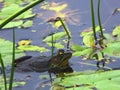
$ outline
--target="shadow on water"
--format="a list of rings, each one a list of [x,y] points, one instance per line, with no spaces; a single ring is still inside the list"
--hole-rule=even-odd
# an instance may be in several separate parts
[[[80,32],[84,29],[91,27],[90,5],[89,0],[75,0],[77,1],[71,0],[64,0],[64,2],[67,2],[70,8],[75,9],[79,9],[81,13],[79,14],[80,18],[82,24],[79,26],[70,25],[68,22],[68,28],[69,26],[72,36],[72,41],[73,43],[82,44],[82,40],[79,35]],[[41,73],[32,72],[24,73],[15,72],[15,81],[25,81],[27,85],[23,86],[19,86],[14,88],[14,90],[49,90],[50,86],[50,79],[48,71]],[[17,42],[21,39],[31,39],[32,41],[31,45],[32,44],[37,45],[44,46],[44,43],[41,42],[43,38],[44,37],[49,34],[55,31],[51,26],[47,25],[40,24],[41,22],[41,18],[35,17],[34,19],[33,17],[34,24],[31,28],[23,29],[16,29],[16,42]],[[115,0],[108,0],[110,1],[102,0],[101,0],[102,4],[101,11],[101,20],[104,24],[104,26],[106,29],[105,33],[106,32],[108,32],[110,33],[113,28],[120,23],[120,21],[118,18],[120,17],[120,13],[117,14],[113,16],[111,16],[113,11],[117,8],[119,8],[120,7],[119,0],[113,1]],[[97,63],[95,62],[90,60],[84,61],[79,57],[72,57],[69,62],[74,72],[75,71],[82,71],[91,69],[92,70],[96,70],[97,68],[95,64]],[[0,38],[4,38],[12,41],[12,32],[11,28],[10,30],[1,30],[0,33]],[[120,68],[117,66],[120,66],[119,60],[116,60],[116,62],[113,62],[105,65],[108,67],[115,68]],[[39,5],[35,7],[34,8],[33,12],[41,12],[43,11],[39,9]],[[32,55],[36,56],[40,54],[33,53],[32,54]],[[52,74],[52,78],[55,78],[55,74]],[[110,18],[106,23],[106,21],[108,18],[109,16]],[[36,30],[36,32],[32,32],[31,30]],[[60,0],[54,0],[60,2],[62,1]],[[30,54],[31,56],[31,53],[27,53],[28,55]],[[96,1],[97,0],[94,0],[94,4]],[[96,4],[95,6],[97,6]],[[47,26],[47,30],[46,28]]]

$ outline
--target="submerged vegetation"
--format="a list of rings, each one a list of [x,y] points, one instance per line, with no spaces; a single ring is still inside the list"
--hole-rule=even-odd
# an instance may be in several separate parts
[[[55,75],[57,76],[53,81],[51,80],[52,84],[51,85],[51,90],[73,90],[73,89],[77,90],[81,90],[86,89],[84,90],[98,89],[103,90],[107,89],[112,90],[118,90],[120,81],[119,74],[120,76],[119,66],[117,69],[119,70],[114,70],[114,68],[109,67],[105,67],[105,63],[109,63],[112,62],[111,57],[114,58],[119,58],[120,56],[120,25],[116,26],[115,27],[112,31],[112,35],[107,33],[104,33],[105,28],[103,28],[101,20],[102,13],[101,15],[100,10],[101,2],[102,1],[98,0],[97,9],[97,20],[96,20],[95,11],[93,0],[90,0],[91,9],[92,27],[82,31],[80,35],[82,38],[83,45],[77,44],[72,42],[72,36],[71,31],[67,25],[67,23],[69,23],[73,25],[79,25],[80,23],[80,18],[77,17],[78,13],[79,15],[79,10],[72,10],[68,9],[68,4],[66,3],[48,2],[44,0],[17,0],[17,2],[14,0],[8,1],[10,0],[5,0],[5,2],[1,1],[4,8],[3,7],[0,11],[0,29],[3,30],[1,29],[13,28],[13,42],[11,42],[2,38],[0,38],[0,64],[1,68],[0,83],[0,90],[8,90],[6,89],[12,90],[12,88],[18,85],[23,85],[26,83],[24,82],[17,82],[13,81],[14,79],[14,71],[15,65],[14,60],[17,58],[25,55],[25,51],[36,51],[41,53],[45,52],[49,52],[51,48],[51,56],[54,56],[55,49],[66,49],[72,51],[72,56],[75,57],[79,57],[79,56],[84,60],[86,60],[97,61],[96,65],[93,65],[98,67],[98,71],[87,71],[87,70],[83,72],[74,72],[70,74],[65,73],[61,74],[62,73]],[[21,28],[28,28],[32,26],[34,22],[30,19],[36,16],[40,17],[43,21],[42,25],[46,24],[46,23],[53,27],[56,31],[42,39],[42,43],[43,41],[48,47],[44,46],[40,46],[32,45],[32,40],[26,39],[24,39],[20,40],[16,45],[15,42],[15,32],[14,27]],[[34,12],[33,14],[31,8],[40,3],[42,3],[40,7],[40,9],[44,11],[44,13],[39,13],[37,16]],[[7,73],[5,68],[9,66],[11,66],[10,78],[6,76]],[[113,13],[114,14],[120,11],[118,7]],[[98,25],[96,25],[96,21],[97,21],[98,21]],[[63,31],[58,31],[58,29],[62,30],[63,28]],[[100,72],[99,69],[103,69]],[[102,63],[102,66],[99,64]]]

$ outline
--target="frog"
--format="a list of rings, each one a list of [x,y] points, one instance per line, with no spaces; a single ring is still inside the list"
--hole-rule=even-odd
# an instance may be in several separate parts
[[[16,59],[14,63],[15,65],[15,71],[28,72],[36,71],[37,72],[41,72],[48,71],[55,68],[64,69],[68,67],[69,67],[69,61],[72,56],[72,52],[70,51],[66,51],[63,49],[59,49],[57,53],[52,56],[40,56],[36,57],[32,56],[24,56]]]

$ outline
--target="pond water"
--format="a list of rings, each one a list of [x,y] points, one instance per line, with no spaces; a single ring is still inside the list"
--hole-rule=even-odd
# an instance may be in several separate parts
[[[68,20],[68,22],[67,24],[71,32],[72,36],[72,43],[80,44],[84,44],[82,43],[82,39],[80,36],[80,32],[85,29],[91,27],[91,21],[90,4],[90,0],[65,0],[61,2],[66,2],[68,4],[68,8],[72,10],[78,10],[79,14],[76,15],[78,16],[74,16],[71,18],[80,19],[80,22],[75,25],[71,25]],[[40,24],[42,21],[43,20],[39,17],[35,17],[31,19],[34,21],[34,25],[32,27],[25,29],[15,29],[16,33],[16,42],[17,42],[21,39],[31,39],[33,45],[45,46],[46,45],[42,42],[41,42],[43,38],[44,37],[55,31],[57,31],[50,26],[52,25],[44,24]],[[27,85],[23,86],[19,86],[13,89],[16,90],[49,90],[50,86],[50,80],[48,72],[40,73],[33,72],[31,73],[17,73],[16,71],[15,76],[16,81],[25,81]],[[119,16],[120,18],[120,12],[119,12],[114,15],[112,15],[112,14],[115,9],[120,7],[120,5],[119,0],[111,0],[105,1],[107,0],[101,0],[101,20],[106,30],[105,31],[105,32],[110,33],[116,25],[119,25],[120,23]],[[85,61],[81,60],[81,58],[79,57],[72,57],[70,60],[71,67],[72,67],[74,71],[78,71],[91,70],[96,70],[97,68],[95,65],[96,62],[94,61],[89,60]],[[11,29],[6,29],[8,30],[1,30],[0,33],[0,38],[4,38],[8,40],[12,41],[12,34]],[[120,62],[118,59],[117,61],[112,63],[107,64],[105,65],[111,68],[120,68]],[[40,5],[38,5],[33,8],[33,12],[38,13],[44,12],[44,11],[39,9]],[[35,52],[36,53],[32,52],[33,53],[26,53],[29,55],[38,56],[39,54]],[[97,9],[97,0],[94,0],[95,10],[96,11]],[[60,0],[53,0],[56,2],[60,2],[62,1]],[[32,32],[31,30],[36,30],[36,32]],[[43,53],[46,55],[49,53]],[[75,13],[74,11],[71,13]],[[54,73],[53,76],[54,77],[55,77]],[[44,84],[44,81],[45,82],[47,83]],[[43,84],[43,88],[41,85]],[[97,15],[97,12],[95,12],[96,13]],[[97,21],[97,16],[96,19]],[[78,18],[79,17],[81,18]],[[94,65],[91,65],[92,64]]]

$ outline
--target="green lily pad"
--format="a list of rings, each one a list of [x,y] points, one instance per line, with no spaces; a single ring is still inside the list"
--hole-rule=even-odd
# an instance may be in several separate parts
[[[90,47],[94,46],[94,37],[90,35],[85,35],[83,38],[83,43],[86,45],[84,46]]]
[[[13,14],[17,11],[23,8],[16,4],[10,4],[10,5],[1,9],[0,15],[0,19],[2,19],[2,20],[7,18]],[[31,13],[33,12],[31,11],[33,9],[28,10],[16,18],[17,19],[22,19],[29,18],[34,16],[36,15]]]
[[[116,57],[120,57],[120,42],[112,42],[106,45],[108,46],[104,49],[102,51],[109,56]]]
[[[29,20],[27,20],[22,26],[22,27],[27,28],[32,26],[33,25],[33,21]]]
[[[0,3],[4,1],[2,0],[0,0]]]
[[[54,45],[55,48],[60,49],[64,48],[64,44],[63,46],[60,42],[56,43]],[[48,46],[52,47],[52,43],[46,43]]]
[[[64,90],[74,90],[72,89],[77,90],[91,90],[95,89],[100,90],[118,90],[120,87],[120,76],[119,78],[120,74],[120,70],[114,70],[114,71],[94,72],[93,71],[90,73],[81,73],[77,74],[79,73],[75,73],[68,75],[65,76],[67,77],[63,77],[65,78],[61,80],[60,78],[56,78],[55,83],[54,82],[53,86],[57,84],[57,85],[65,87],[64,88]]]
[[[52,25],[53,27],[58,29],[61,25],[62,26],[61,22],[59,21],[55,21],[57,22],[53,22]]]
[[[23,0],[4,0],[5,2],[4,1],[5,5],[16,4],[23,4]]]
[[[0,90],[5,90],[4,86],[4,82],[3,77],[4,76],[0,75]],[[26,82],[22,81],[18,82],[13,82],[13,87],[22,86],[26,84]],[[8,79],[8,78],[7,77],[7,79]],[[7,85],[8,87],[8,84]]]
[[[32,26],[32,21],[28,20],[30,21],[26,21],[26,23],[23,24],[23,22],[22,18],[23,19],[31,18],[35,16],[35,14],[32,14],[32,9],[30,9],[28,10],[14,19],[14,20],[8,23],[3,29],[8,28],[18,27],[22,26],[22,23],[23,25],[23,27],[28,27]],[[22,7],[16,4],[11,4],[9,5],[8,6],[1,9],[0,14],[0,24],[7,18],[9,17],[18,11],[24,7]]]
[[[50,51],[44,47],[37,46],[29,45],[22,45],[24,46],[19,46],[18,48],[19,50],[28,51],[34,51],[45,52]]]
[[[53,35],[53,40],[55,41],[60,39],[65,36],[66,36],[66,33],[64,32],[58,32],[54,34]],[[48,36],[44,39],[42,40],[45,42],[51,42],[52,40],[52,35]]]
[[[89,54],[93,52],[93,49],[92,48],[88,48],[86,49],[85,49],[81,51],[77,51],[73,53],[73,56],[86,56],[84,57],[88,58]]]
[[[14,21],[10,22],[3,27],[3,29],[9,28],[18,27],[18,28],[21,27],[22,23],[23,25],[23,21],[21,20],[17,21]],[[3,20],[1,20],[0,23],[1,24]]]
[[[80,34],[81,37],[85,37],[84,36],[93,34],[93,31],[91,26],[90,28],[83,30]],[[98,26],[97,25],[95,29],[96,31],[96,32],[100,30],[100,27]]]
[[[114,35],[120,35],[120,25],[116,26],[113,30],[112,35],[116,36]]]
[[[0,52],[2,56],[2,58],[4,62],[5,66],[10,65],[12,61],[12,51],[13,43],[7,40],[3,39],[0,38]],[[21,50],[17,50],[16,48],[15,53],[15,58],[17,58],[25,55],[23,51]]]
[[[87,47],[86,46],[82,46],[74,44],[73,44],[71,48],[72,50],[77,51],[82,51],[86,49]]]

